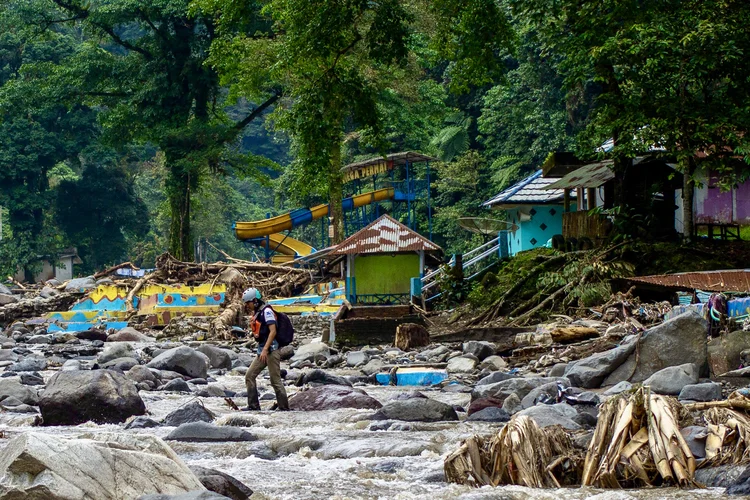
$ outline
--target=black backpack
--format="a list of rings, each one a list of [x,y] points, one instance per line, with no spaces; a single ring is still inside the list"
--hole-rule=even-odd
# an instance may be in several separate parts
[[[271,306],[265,306],[272,310],[276,316],[277,330],[275,339],[281,348],[290,344],[291,344],[294,338],[294,328],[290,319],[285,313],[275,311]]]

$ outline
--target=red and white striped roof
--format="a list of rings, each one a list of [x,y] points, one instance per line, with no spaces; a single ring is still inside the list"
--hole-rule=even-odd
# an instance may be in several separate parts
[[[386,214],[378,219],[366,227],[351,236],[338,245],[331,253],[332,255],[390,253],[424,251],[429,252],[442,252],[442,248]]]

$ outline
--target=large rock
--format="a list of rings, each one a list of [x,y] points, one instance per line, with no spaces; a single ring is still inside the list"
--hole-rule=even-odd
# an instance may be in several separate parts
[[[218,369],[232,369],[232,360],[229,353],[226,349],[222,349],[216,346],[208,344],[203,344],[196,350],[206,355],[209,359],[211,368]]]
[[[218,427],[209,423],[200,421],[182,424],[171,432],[165,439],[169,440],[193,442],[252,441],[256,439],[253,435],[239,428],[231,427]]]
[[[11,304],[18,302],[18,299],[14,296],[10,294],[8,294],[0,293],[0,306]]]
[[[303,384],[337,385],[346,386],[351,386],[351,383],[345,378],[331,374],[320,369],[315,369],[305,374],[303,378]]]
[[[671,366],[658,371],[643,382],[643,384],[650,387],[652,391],[658,394],[673,395],[679,395],[685,386],[698,383],[699,375],[697,367],[692,362],[677,366]]]
[[[510,420],[510,416],[508,412],[502,408],[492,407],[487,407],[471,415],[466,419],[469,421],[477,421],[500,422],[506,422]]]
[[[477,381],[475,385],[488,385],[518,377],[502,371],[495,371]]]
[[[147,364],[148,367],[160,370],[170,370],[192,378],[206,378],[210,363],[209,358],[204,354],[196,351],[186,346],[182,346],[176,348],[170,349],[160,354]]]
[[[121,499],[137,498],[141,495],[151,493],[176,494],[205,488],[168,445],[156,436],[139,434],[101,434],[91,439],[66,439],[48,434],[26,433],[17,437],[7,444],[0,455],[0,499],[56,500]]]
[[[91,277],[86,277],[82,278],[72,279],[66,283],[65,292],[84,292],[92,289],[96,287],[95,280]]]
[[[480,369],[487,369],[493,371],[505,370],[507,367],[507,362],[501,357],[496,355],[492,355],[485,358],[480,364]]]
[[[562,378],[560,382],[551,382],[540,386],[533,389],[527,394],[522,399],[521,405],[523,409],[529,408],[536,405],[538,401],[542,399],[555,401],[558,391],[558,386],[565,388],[569,385]]]
[[[448,361],[446,369],[447,373],[470,373],[474,371],[477,367],[478,363],[477,359],[467,356],[460,356],[452,358]]]
[[[194,400],[168,414],[164,419],[164,424],[168,426],[178,426],[186,423],[202,421],[205,422],[212,422],[214,418],[213,413],[208,410],[197,400]]]
[[[604,386],[614,385],[624,380],[632,382],[642,382],[661,369],[671,366],[676,366],[688,363],[696,365],[700,374],[708,374],[707,359],[707,343],[708,323],[697,313],[693,311],[688,311],[648,330],[644,333],[635,352],[630,355],[628,359],[611,373],[603,382]]]
[[[739,368],[741,364],[741,353],[750,348],[750,332],[740,330],[721,335],[720,337],[711,339],[708,343],[707,349],[710,374],[715,377]]]
[[[330,349],[326,344],[319,342],[315,342],[307,344],[298,347],[290,360],[291,362],[304,361],[314,361],[317,355],[321,355],[327,357],[330,355]]]
[[[560,381],[566,385],[569,385],[569,381],[565,378],[535,377],[516,377],[494,383],[481,385],[477,385],[472,392],[472,400],[489,397],[494,397],[498,399],[503,399],[513,393],[517,395],[522,400],[531,390],[549,383]]]
[[[506,398],[502,399],[491,397],[486,398],[482,398],[472,401],[469,406],[467,411],[467,415],[470,416],[474,413],[478,412],[486,408],[493,407],[502,408]]]
[[[146,335],[131,327],[124,327],[114,334],[110,335],[107,339],[108,342],[153,342],[155,339],[152,337]]]
[[[716,383],[711,382],[709,383],[691,384],[683,387],[679,394],[678,399],[682,401],[694,401],[703,402],[716,401],[722,399],[722,394],[721,385]]]
[[[516,415],[525,415],[530,417],[536,422],[539,427],[545,427],[553,425],[560,425],[565,428],[571,430],[578,430],[582,428],[575,420],[578,416],[578,412],[571,406],[565,403],[561,403],[552,405],[541,404],[521,411]]]
[[[124,373],[128,371],[139,364],[139,361],[136,359],[128,357],[124,357],[111,360],[101,365],[100,368],[114,370],[119,372]]]
[[[0,402],[10,397],[12,397],[20,401],[25,404],[36,406],[38,403],[38,397],[36,391],[21,383],[18,379],[8,378],[0,379]]]
[[[468,341],[463,344],[463,353],[473,355],[480,361],[484,360],[486,358],[495,354],[495,345],[489,342],[483,341]]]
[[[29,356],[18,362],[11,365],[6,368],[6,371],[13,372],[18,372],[31,371],[33,372],[45,370],[47,367],[47,363],[46,359],[33,356]]]
[[[233,500],[249,500],[253,492],[249,487],[230,475],[220,471],[208,468],[197,466],[190,466],[190,469],[208,490],[225,496]]]
[[[120,373],[109,370],[95,370],[93,371],[71,371],[59,372],[50,379],[39,401],[40,410],[45,425],[75,425],[89,421],[100,423],[121,423],[131,416],[145,414],[145,406],[133,382]]]
[[[605,378],[623,363],[631,354],[635,350],[636,344],[635,340],[607,351],[598,353],[583,359],[569,363],[565,369],[564,376],[568,378],[573,386],[585,388],[596,388],[600,387]]]
[[[103,365],[110,361],[121,358],[129,358],[138,359],[138,356],[135,350],[131,344],[126,342],[107,343],[105,348],[97,357],[97,362],[99,365]]]
[[[372,420],[389,420],[420,421],[429,422],[458,420],[458,417],[453,406],[431,399],[417,397],[404,400],[392,400],[387,402],[372,418]]]
[[[345,408],[378,409],[382,407],[381,403],[368,395],[363,391],[349,387],[338,385],[326,385],[310,388],[310,389],[296,394],[290,398],[289,403],[291,409],[304,411],[327,410]]]
[[[212,491],[204,490],[202,491],[193,491],[176,495],[152,494],[140,496],[137,500],[227,500],[230,498]]]
[[[355,367],[366,364],[370,358],[369,354],[363,351],[353,351],[346,354],[346,360],[347,366],[351,367]]]

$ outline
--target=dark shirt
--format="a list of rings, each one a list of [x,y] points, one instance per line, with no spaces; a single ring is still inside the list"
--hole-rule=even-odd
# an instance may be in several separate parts
[[[270,331],[269,325],[276,325],[277,323],[275,314],[270,306],[263,306],[254,316],[255,320],[260,324],[258,340],[258,355],[260,353],[266,344]],[[275,339],[270,347],[269,352],[278,349],[278,344]]]

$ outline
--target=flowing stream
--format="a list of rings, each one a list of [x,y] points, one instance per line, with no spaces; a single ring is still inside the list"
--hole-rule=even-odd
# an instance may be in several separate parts
[[[591,498],[612,500],[629,499],[702,499],[724,494],[721,488],[686,491],[667,489],[616,491],[581,489],[542,490],[513,486],[474,489],[446,483],[442,471],[443,457],[455,449],[463,439],[474,434],[489,434],[496,432],[497,424],[466,422],[436,423],[404,423],[399,431],[368,431],[369,421],[363,420],[372,411],[347,409],[310,412],[235,412],[228,407],[222,398],[200,398],[206,407],[215,413],[219,423],[229,417],[248,419],[245,429],[258,438],[254,442],[193,443],[168,441],[186,463],[217,469],[236,477],[255,491],[258,498],[287,499],[523,499],[532,498],[557,500]],[[0,416],[1,445],[21,432],[41,432],[72,437],[103,432],[128,432],[151,433],[164,438],[173,428],[169,427],[124,431],[123,426],[86,424],[69,427],[33,427],[33,416],[3,412]],[[160,392],[140,392],[152,419],[158,420],[196,397],[191,395]],[[427,389],[426,395],[450,404],[468,405],[470,395]],[[410,388],[365,386],[364,391],[383,402]],[[244,378],[236,375],[222,375],[214,378],[226,388],[236,391],[244,390]],[[269,389],[267,378],[259,380],[261,388]],[[54,372],[48,371],[43,373],[47,380]],[[241,406],[246,404],[238,398],[234,401]],[[298,388],[288,387],[290,395]]]

